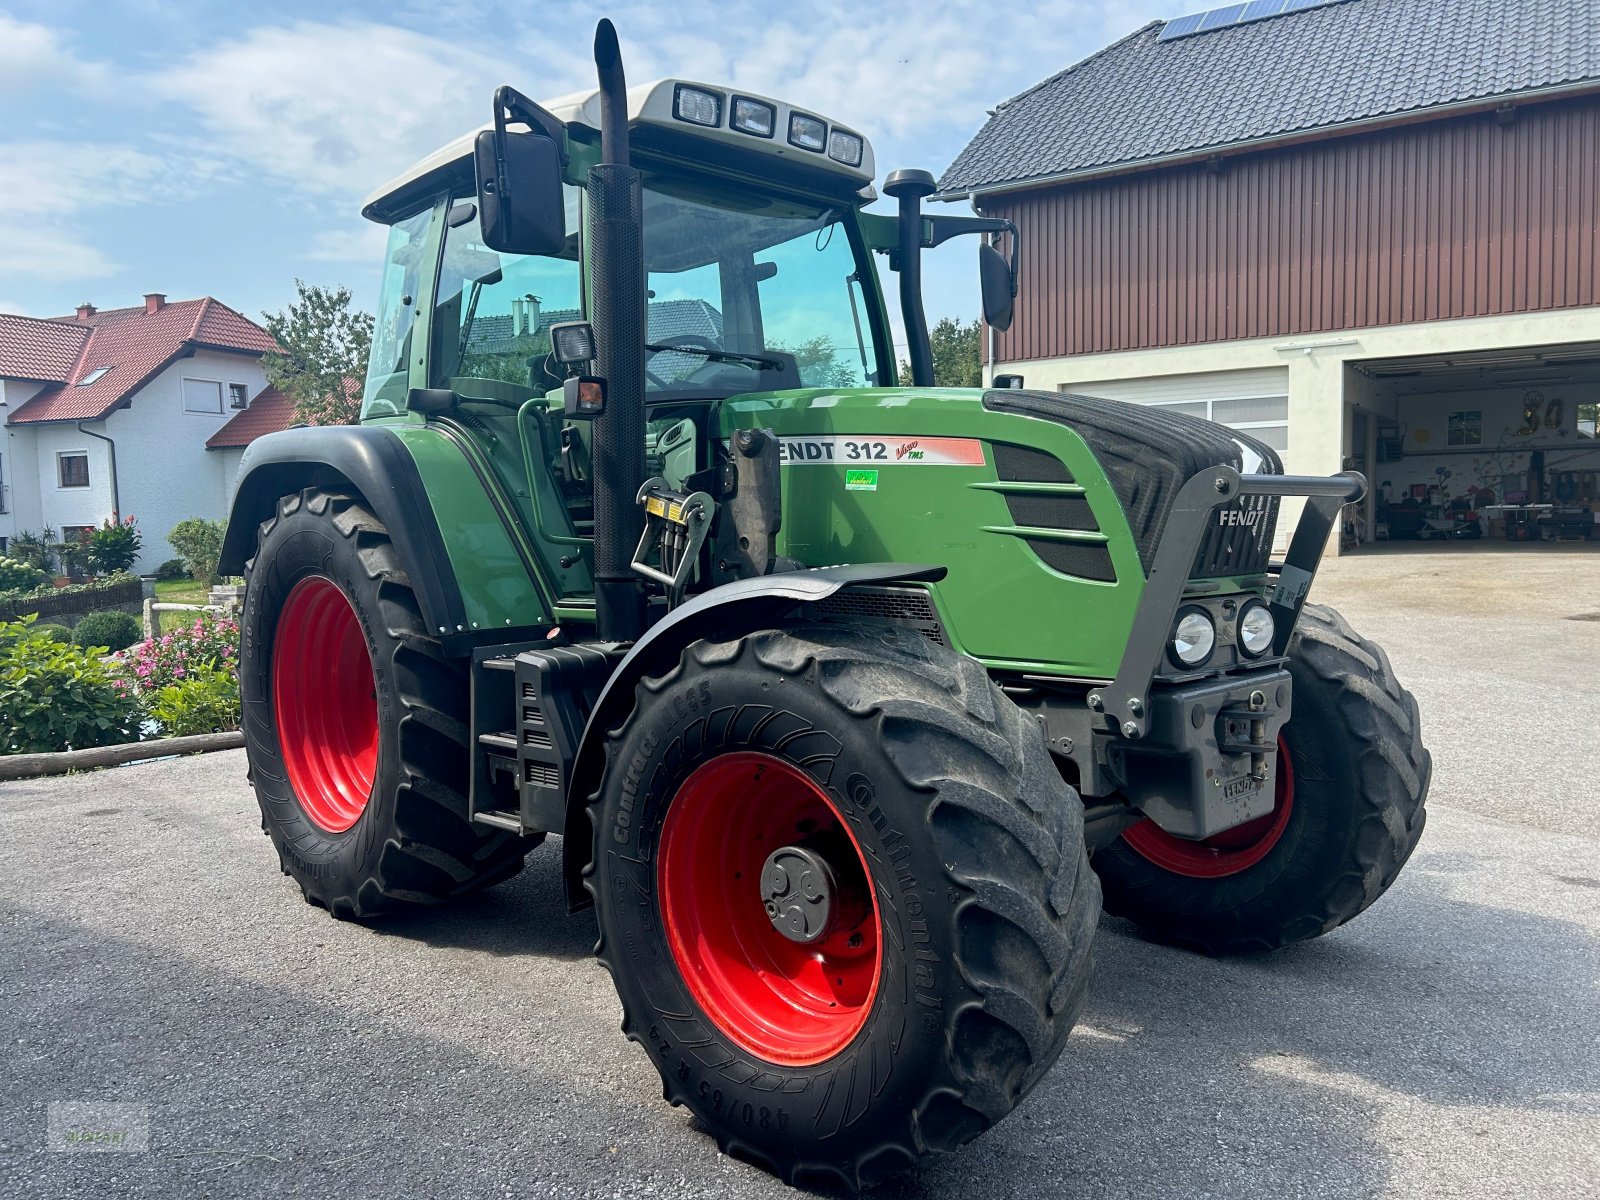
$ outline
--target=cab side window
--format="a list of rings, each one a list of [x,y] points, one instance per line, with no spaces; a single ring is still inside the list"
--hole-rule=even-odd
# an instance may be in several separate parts
[[[523,256],[496,252],[483,245],[475,205],[459,200],[451,216],[459,222],[446,231],[433,322],[432,387],[451,389],[460,396],[519,401],[559,387],[564,374],[550,356],[549,327],[556,323],[583,318],[576,216],[570,216],[568,247],[561,257]],[[576,189],[568,188],[570,207],[576,207]]]
[[[408,371],[424,251],[433,210],[426,209],[393,224],[390,229],[366,379],[364,402],[369,405],[375,400],[389,401],[398,410],[403,409],[408,386]]]

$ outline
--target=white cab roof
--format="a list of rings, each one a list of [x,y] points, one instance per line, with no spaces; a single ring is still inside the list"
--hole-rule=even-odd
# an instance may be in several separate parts
[[[867,140],[854,130],[805,109],[753,93],[677,79],[663,79],[630,88],[627,93],[630,123],[662,126],[744,150],[770,154],[828,170],[858,181],[861,187],[870,186],[875,170],[873,151]],[[469,160],[477,133],[492,126],[488,123],[468,132],[420,160],[369,196],[362,210],[369,215],[388,198],[437,173],[448,172]],[[862,138],[862,160],[859,166],[848,166],[824,154],[791,145],[785,140],[792,111],[826,122],[830,134],[835,130]],[[599,129],[601,100],[597,89],[541,102],[543,107],[564,124]],[[719,127],[691,124],[674,117],[674,102],[678,87],[690,87],[721,95]],[[732,97],[752,99],[775,108],[775,135],[768,139],[729,129]]]

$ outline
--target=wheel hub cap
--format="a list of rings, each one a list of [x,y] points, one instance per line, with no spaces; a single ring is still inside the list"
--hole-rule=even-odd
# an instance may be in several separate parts
[[[781,847],[768,856],[762,872],[761,888],[764,907],[775,930],[796,943],[808,944],[821,940],[828,931],[835,905],[836,886],[830,868],[820,854],[803,846],[788,845]]]

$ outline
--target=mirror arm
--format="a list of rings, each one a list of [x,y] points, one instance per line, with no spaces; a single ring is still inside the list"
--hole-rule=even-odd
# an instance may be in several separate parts
[[[520,122],[548,137],[556,143],[563,167],[569,162],[565,128],[560,120],[540,105],[507,84],[496,89],[493,103],[495,132],[504,135],[508,121]]]

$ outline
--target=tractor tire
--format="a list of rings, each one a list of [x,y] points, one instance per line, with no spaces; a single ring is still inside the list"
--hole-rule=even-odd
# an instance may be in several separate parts
[[[1415,848],[1423,828],[1432,757],[1421,743],[1416,699],[1400,685],[1382,648],[1360,637],[1333,608],[1306,604],[1287,649],[1294,708],[1280,738],[1278,805],[1273,813],[1202,843],[1175,838],[1145,820],[1092,858],[1104,888],[1106,911],[1134,921],[1155,938],[1213,955],[1271,950],[1326,933],[1359,915],[1390,887]]]
[[[283,871],[295,879],[307,899],[341,918],[359,919],[409,904],[433,904],[479,890],[515,875],[537,841],[470,823],[466,794],[470,767],[468,675],[427,633],[413,589],[382,522],[350,495],[308,488],[279,500],[275,516],[260,526],[256,553],[245,569],[247,585],[241,621],[240,673],[243,732],[263,829],[273,840]]]
[[[634,711],[609,737],[607,767],[589,809],[596,839],[585,881],[596,901],[601,936],[596,950],[622,998],[624,1032],[647,1049],[672,1104],[687,1106],[725,1152],[759,1164],[792,1184],[835,1184],[853,1190],[964,1144],[1008,1114],[1057,1059],[1085,1002],[1100,893],[1083,848],[1081,800],[1054,767],[1039,726],[996,688],[980,665],[897,625],[863,622],[808,625],[689,645],[674,670],[639,683]],[[813,850],[827,869],[799,861]],[[816,916],[818,894],[833,916]]]

